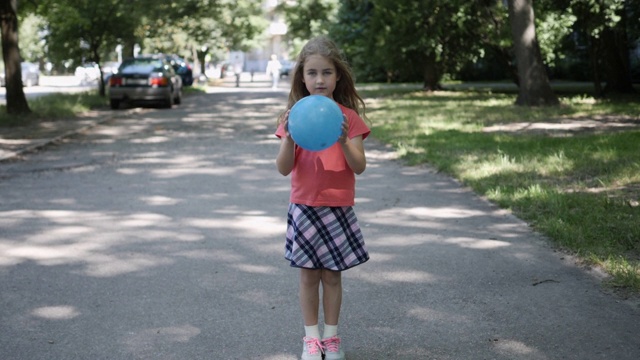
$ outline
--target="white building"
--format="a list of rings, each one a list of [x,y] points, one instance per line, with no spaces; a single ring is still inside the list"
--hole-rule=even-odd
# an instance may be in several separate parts
[[[264,0],[262,4],[264,13],[270,24],[269,24],[263,37],[266,39],[263,47],[252,51],[245,54],[244,72],[264,72],[268,61],[272,54],[276,54],[281,60],[290,58],[289,51],[286,40],[287,26],[285,22],[284,15],[275,11],[276,7],[287,0]],[[295,3],[295,1],[286,1],[290,3]]]

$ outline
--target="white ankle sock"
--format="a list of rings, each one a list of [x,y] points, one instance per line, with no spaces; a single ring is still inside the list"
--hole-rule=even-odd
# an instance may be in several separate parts
[[[329,325],[325,324],[324,327],[323,335],[323,339],[331,338],[332,337],[337,335],[337,331],[338,325]]]
[[[304,326],[305,330],[305,336],[307,337],[320,339],[319,327],[317,323],[316,325],[308,326]]]

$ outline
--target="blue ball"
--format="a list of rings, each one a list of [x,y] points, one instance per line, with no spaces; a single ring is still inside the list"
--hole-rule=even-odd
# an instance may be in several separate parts
[[[296,102],[289,113],[288,124],[288,129],[295,143],[307,150],[314,151],[318,151],[326,149],[335,144],[342,133],[342,129],[343,115],[341,110],[334,100],[322,95],[309,95]]]

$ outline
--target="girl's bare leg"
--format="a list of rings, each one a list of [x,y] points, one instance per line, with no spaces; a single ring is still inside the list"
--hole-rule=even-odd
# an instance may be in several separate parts
[[[318,325],[319,299],[319,287],[321,279],[322,270],[312,269],[306,269],[302,268],[300,274],[299,299],[305,326]]]
[[[338,325],[342,299],[342,291],[341,272],[323,269],[321,272],[321,278],[323,289],[323,304],[325,324],[332,325]]]

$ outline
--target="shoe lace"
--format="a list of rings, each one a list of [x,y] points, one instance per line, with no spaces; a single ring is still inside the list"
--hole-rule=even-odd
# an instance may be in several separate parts
[[[325,339],[324,338],[322,342],[324,346],[328,352],[338,352],[339,350],[339,346],[341,341],[339,337],[335,336],[333,336],[333,337]]]
[[[319,353],[323,350],[323,346],[321,342],[318,338],[304,337],[303,340],[306,345],[307,351],[310,355],[314,355]]]

